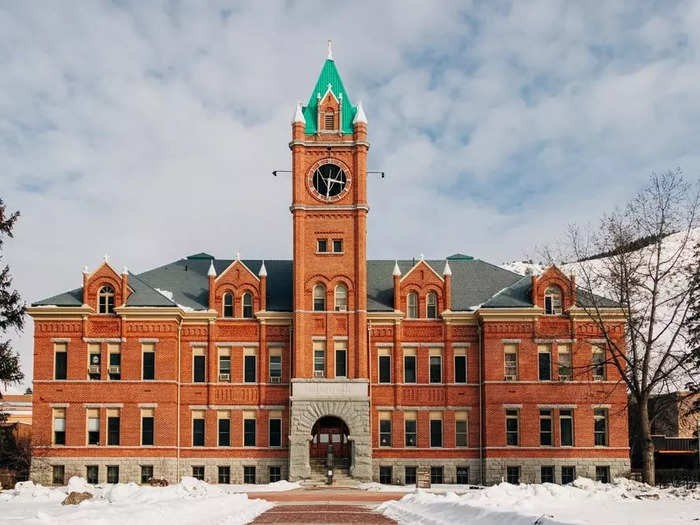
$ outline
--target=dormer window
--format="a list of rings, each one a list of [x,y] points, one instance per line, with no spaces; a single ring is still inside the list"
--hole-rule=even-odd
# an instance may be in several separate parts
[[[242,312],[244,318],[253,318],[253,295],[249,292],[245,292],[242,297]]]
[[[335,128],[335,116],[333,112],[326,112],[324,115],[324,129],[327,130],[334,130]]]
[[[228,292],[223,295],[223,317],[228,318],[232,318],[234,314],[234,310],[233,305],[234,304],[233,293]]]
[[[410,292],[407,296],[407,318],[418,318],[418,294],[414,292]]]
[[[560,288],[556,286],[549,286],[545,292],[544,298],[545,314],[548,315],[562,315],[562,292]]]
[[[101,314],[114,314],[114,297],[115,295],[113,286],[106,285],[101,287],[98,293],[98,312]]]
[[[426,300],[427,309],[427,313],[426,317],[433,319],[437,318],[437,294],[434,292],[429,292],[427,296],[427,302]]]

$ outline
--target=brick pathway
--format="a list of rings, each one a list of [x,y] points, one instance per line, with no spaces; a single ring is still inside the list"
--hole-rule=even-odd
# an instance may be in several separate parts
[[[394,492],[372,492],[356,489],[341,489],[330,488],[326,489],[300,489],[288,491],[276,492],[251,492],[247,494],[250,499],[263,499],[274,502],[286,503],[297,502],[304,502],[320,504],[325,503],[340,503],[338,502],[357,504],[375,504],[390,500],[397,500],[402,498],[406,493]]]
[[[288,504],[277,506],[259,515],[251,524],[271,524],[282,523],[305,524],[323,524],[327,525],[353,523],[360,524],[369,524],[387,525],[396,524],[396,522],[364,506],[339,504],[321,504],[309,505],[303,504],[293,505]]]

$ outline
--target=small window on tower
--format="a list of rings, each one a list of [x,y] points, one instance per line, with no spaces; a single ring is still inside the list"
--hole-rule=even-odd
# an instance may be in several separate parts
[[[331,130],[335,129],[334,117],[334,113],[332,112],[326,112],[324,118],[325,116],[325,129],[327,130]]]
[[[322,253],[324,253],[328,251],[328,243],[327,239],[318,239],[317,242],[317,252]]]
[[[333,242],[333,252],[338,253],[342,253],[343,251],[343,240],[341,239],[334,239]]]

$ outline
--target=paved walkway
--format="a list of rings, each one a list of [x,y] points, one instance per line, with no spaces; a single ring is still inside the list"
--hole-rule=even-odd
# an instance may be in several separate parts
[[[252,524],[288,523],[293,524],[322,524],[329,525],[350,523],[388,525],[395,524],[395,521],[373,510],[383,501],[399,499],[405,494],[395,493],[368,492],[356,489],[341,489],[301,489],[283,492],[273,492],[247,493],[250,499],[258,498],[277,503],[276,506],[258,516]]]
[[[364,506],[339,504],[317,504],[313,505],[305,504],[287,504],[276,506],[258,516],[251,524],[273,524],[282,523],[305,524],[323,524],[328,525],[354,523],[358,524],[385,525],[397,524],[396,522]]]

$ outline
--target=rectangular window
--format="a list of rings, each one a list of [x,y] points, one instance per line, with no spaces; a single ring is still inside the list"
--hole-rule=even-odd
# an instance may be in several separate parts
[[[204,446],[205,442],[205,415],[204,411],[193,411],[192,428],[192,446]]]
[[[244,483],[249,484],[255,484],[256,482],[256,467],[254,466],[244,466]]]
[[[87,445],[99,445],[100,437],[100,424],[99,409],[87,409]]]
[[[554,466],[541,466],[541,483],[554,483]]]
[[[101,380],[101,352],[99,343],[88,343],[88,376],[90,380]]]
[[[271,383],[280,383],[282,375],[282,361],[281,350],[277,349],[272,349],[274,350],[270,350],[269,363],[269,375]]]
[[[206,381],[206,358],[204,354],[203,356],[203,350],[197,350],[202,352],[202,355],[194,355],[193,360],[193,382],[197,383]]]
[[[469,484],[469,467],[463,466],[457,466],[456,469],[456,480],[455,480],[457,484]]]
[[[281,467],[277,466],[270,466],[268,471],[269,473],[269,482],[272,483],[277,482],[281,480]]]
[[[404,383],[416,383],[416,358],[415,354],[408,354],[404,353]]]
[[[154,445],[154,409],[151,408],[147,409],[141,409],[141,445],[147,446]]]
[[[507,381],[517,381],[518,377],[517,354],[518,346],[515,344],[506,344],[504,347],[504,379]]]
[[[228,412],[220,413],[218,417],[218,446],[223,446],[227,447],[231,445],[230,432],[230,417]]]
[[[346,377],[347,373],[347,351],[345,347],[339,348],[336,343],[335,358],[335,377]]]
[[[506,480],[508,483],[516,485],[520,483],[520,466],[507,466],[506,473]]]
[[[116,446],[120,444],[120,414],[119,409],[107,409],[107,445],[112,445]]]
[[[441,415],[437,415],[431,414],[430,425],[430,447],[442,447],[442,422]]]
[[[404,412],[405,426],[405,447],[417,447],[417,416],[415,412]]]
[[[59,380],[67,380],[67,343],[54,343],[54,379]]]
[[[343,243],[342,239],[334,239],[333,242],[333,252],[338,253],[342,253],[343,251]]]
[[[519,442],[519,409],[506,409],[506,445],[511,446],[518,446]]]
[[[602,346],[592,345],[592,357],[593,379],[595,381],[602,381],[606,379],[605,352],[605,350]]]
[[[538,363],[539,381],[551,381],[551,349],[550,345],[538,345]]]
[[[567,484],[572,483],[576,478],[576,471],[575,466],[561,466],[561,484]]]
[[[269,435],[268,439],[270,447],[281,447],[282,425],[281,412],[270,412],[269,427]]]
[[[65,485],[65,465],[52,465],[52,485]]]
[[[87,483],[92,484],[96,484],[100,481],[98,480],[99,476],[99,467],[96,465],[87,465],[86,468],[86,479]]]
[[[596,466],[595,471],[596,481],[603,483],[610,483],[610,472],[608,466]]]
[[[143,343],[142,346],[142,372],[143,380],[155,380],[155,345],[152,343]]]
[[[107,465],[107,483],[112,484],[119,484],[119,465]]]
[[[440,484],[444,483],[443,470],[443,466],[431,466],[431,484]]]
[[[540,446],[553,446],[552,415],[551,410],[540,410],[539,423],[540,421]]]
[[[53,411],[53,445],[65,445],[66,439],[66,408],[54,408]]]
[[[248,414],[247,416],[244,412],[244,446],[251,447],[256,447],[256,420],[253,414]]]
[[[392,429],[391,412],[379,412],[379,439],[380,437],[379,446],[382,447],[392,447]]]
[[[108,358],[108,372],[110,380],[121,380],[121,361],[120,344],[107,344]]]
[[[218,466],[218,484],[230,484],[230,466]]]
[[[244,351],[245,352],[244,359],[244,382],[248,383],[252,383],[256,382],[256,360],[255,349],[246,348]]]
[[[608,446],[607,429],[608,428],[607,421],[607,409],[594,409],[594,442],[595,446]]]
[[[454,359],[454,383],[467,383],[467,361],[466,354],[464,349],[456,349]]]
[[[379,480],[380,484],[392,484],[392,466],[379,466]]]
[[[455,442],[457,447],[468,447],[468,437],[467,412],[456,412],[455,415]]]
[[[221,347],[223,348],[219,348],[219,355],[218,357],[219,361],[218,382],[231,382],[231,348],[225,347],[227,348]]]
[[[559,413],[560,425],[560,446],[574,446],[574,436],[573,413],[573,409],[560,409]]]
[[[404,483],[407,485],[414,484],[416,483],[416,479],[417,467],[413,466],[406,466],[404,470]]]
[[[561,381],[568,381],[572,379],[572,371],[571,348],[570,344],[558,344],[558,379]]]
[[[325,377],[325,341],[313,341],[314,359],[314,377]]]
[[[141,465],[140,469],[141,471],[141,482],[142,484],[149,483],[150,480],[154,477],[153,474],[153,465]]]
[[[429,361],[430,375],[430,383],[442,383],[442,369],[441,362],[442,364],[442,359],[440,355],[430,355]]]
[[[317,252],[321,253],[325,253],[328,252],[328,243],[327,239],[318,239],[317,242]]]
[[[388,350],[380,350],[381,352],[385,352],[385,355],[379,355],[379,383],[391,383],[391,359],[388,354]]]
[[[192,477],[199,480],[204,480],[204,466],[192,466]]]

